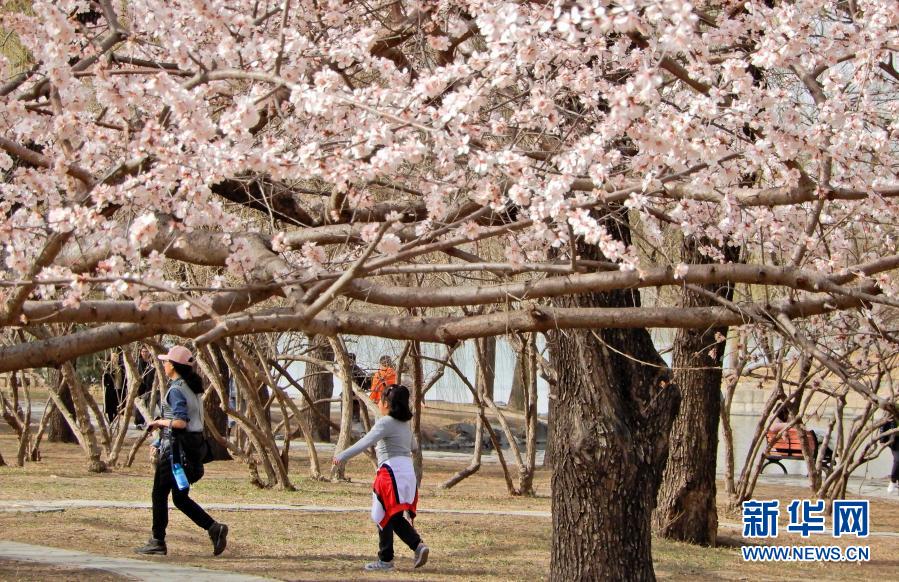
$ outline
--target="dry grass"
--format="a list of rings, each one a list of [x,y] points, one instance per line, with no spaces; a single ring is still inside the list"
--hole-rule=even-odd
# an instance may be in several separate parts
[[[207,536],[173,508],[169,532],[169,556],[147,559],[295,580],[382,579],[386,577],[361,573],[361,565],[374,557],[377,545],[375,530],[365,512],[317,513],[278,511],[211,511],[212,515],[232,526],[228,552],[213,559]],[[397,542],[398,572],[389,575],[390,580],[535,580],[548,576],[552,521],[544,517],[527,517],[422,513],[416,523],[432,550],[432,560],[422,572],[411,570],[411,553]],[[873,561],[866,564],[787,564],[743,563],[737,546],[744,544],[739,531],[722,527],[722,548],[704,548],[654,539],[654,559],[660,580],[781,580],[785,579],[852,580],[894,579],[899,567],[899,538],[873,537],[866,540],[835,540],[822,534],[803,541],[796,536],[780,536],[777,544],[870,545]],[[88,474],[78,446],[45,444],[43,461],[22,468],[0,467],[0,501],[16,499],[46,500],[83,499],[150,501],[151,471],[145,464],[100,475]],[[135,557],[131,550],[149,536],[150,510],[77,510],[49,513],[0,513],[0,538],[79,550],[119,557]],[[307,459],[300,454],[291,456],[291,476],[298,491],[259,490],[249,484],[246,468],[235,462],[212,464],[192,495],[200,502],[292,504],[366,508],[370,502],[370,462],[356,458],[348,467],[353,482],[333,484],[309,479]],[[536,480],[538,497],[514,499],[508,495],[498,465],[485,465],[479,473],[446,492],[435,487],[462,467],[460,463],[426,461],[421,509],[550,510],[549,474],[540,470]],[[67,573],[63,576],[39,566],[7,562],[0,564],[0,579],[97,579],[90,573]],[[872,504],[872,531],[899,531],[899,502],[875,500]],[[756,497],[788,499],[806,497],[806,490],[760,486]],[[0,451],[14,451],[14,438],[7,431],[0,435]],[[722,514],[721,522],[739,522],[741,518]]]
[[[99,570],[89,569],[76,570],[55,566],[37,564],[28,562],[0,559],[0,580],[14,580],[18,582],[43,582],[47,580],[59,579],[98,582],[114,582],[130,580],[130,578]]]

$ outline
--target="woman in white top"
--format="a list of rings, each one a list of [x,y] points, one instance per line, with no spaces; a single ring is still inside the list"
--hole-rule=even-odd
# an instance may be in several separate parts
[[[417,481],[412,462],[412,451],[413,437],[409,424],[412,414],[409,404],[409,390],[405,386],[394,384],[387,387],[377,403],[382,416],[369,432],[353,446],[336,455],[333,461],[336,466],[342,464],[373,445],[375,445],[379,467],[374,481],[371,518],[379,526],[379,545],[378,560],[364,566],[367,571],[390,570],[394,568],[393,532],[414,552],[414,567],[418,568],[424,565],[428,559],[429,551],[411,522],[415,516],[418,498]],[[411,519],[406,519],[403,513],[408,513]]]

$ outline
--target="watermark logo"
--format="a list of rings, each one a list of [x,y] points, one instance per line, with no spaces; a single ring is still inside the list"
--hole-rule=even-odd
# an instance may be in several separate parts
[[[834,538],[853,535],[858,538],[867,538],[870,531],[869,500],[834,500],[833,505],[832,520],[828,531],[825,501],[821,500],[792,500],[787,507],[788,522],[785,529],[789,533],[796,533],[807,539],[814,534],[829,534]],[[843,547],[830,545],[790,546],[759,545],[741,547],[744,561],[856,562],[870,560],[870,550],[868,546],[853,546]],[[774,539],[778,537],[781,509],[779,500],[764,501],[750,500],[743,503],[743,538]]]
[[[869,516],[869,500],[835,500],[833,508],[833,537],[838,538],[845,534],[852,535],[864,538],[868,537],[870,521]]]
[[[825,519],[824,515],[825,505],[823,499],[815,503],[809,500],[793,500],[788,507],[789,517],[790,521],[786,529],[790,533],[800,533],[802,537],[807,538],[812,533],[825,533]]]
[[[779,500],[763,501],[750,500],[743,502],[743,537],[762,538],[776,538],[778,535]]]

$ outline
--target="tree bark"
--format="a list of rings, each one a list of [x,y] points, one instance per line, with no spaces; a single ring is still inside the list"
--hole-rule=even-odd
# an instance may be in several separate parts
[[[521,412],[525,412],[527,405],[526,388],[529,382],[527,376],[528,364],[523,352],[515,350],[515,362],[511,390],[507,406],[509,409]]]
[[[669,374],[646,329],[557,330],[548,335],[551,356],[558,375],[557,399],[553,408],[551,439],[553,448],[552,497],[553,532],[550,572],[550,580],[643,581],[655,579],[651,553],[651,516],[668,453],[668,433],[680,398],[674,385],[661,386],[660,380]],[[639,306],[640,300],[637,290],[584,294],[554,301],[556,305],[570,307],[616,307]],[[617,213],[618,222],[604,221],[606,228],[626,244],[630,244],[625,212]],[[584,259],[603,259],[597,248],[577,242],[576,253]]]
[[[423,387],[424,383],[424,371],[421,356],[421,343],[413,340],[410,344],[410,352],[413,383],[411,387],[411,400],[413,416],[411,422],[413,438],[417,444],[413,451],[413,464],[417,479],[417,484],[420,486],[423,475],[422,425],[422,420],[424,397]]]
[[[555,404],[558,397],[558,374],[554,381],[549,383],[547,414],[547,439],[544,450],[543,467],[548,469],[552,468],[554,455],[553,446],[554,421],[555,413],[554,415]]]
[[[217,390],[206,390],[204,401],[204,415],[207,423],[214,427],[219,435],[226,435],[228,431],[228,417]],[[215,357],[220,385],[225,387],[230,386],[231,374],[224,357],[219,346],[215,345],[211,347],[211,352]],[[226,446],[222,445],[216,440],[212,447],[212,455],[215,460],[231,460],[232,458]]]
[[[682,395],[680,410],[672,426],[668,461],[653,518],[653,529],[657,534],[667,538],[697,544],[715,546],[718,521],[716,507],[716,486],[715,481],[719,418],[721,402],[720,390],[721,382],[720,356],[712,357],[708,354],[711,348],[723,348],[713,339],[715,331],[726,334],[726,328],[714,328],[706,332],[691,330],[678,333],[674,353],[675,378]],[[716,366],[716,369],[696,369],[701,366]]]
[[[354,399],[352,368],[345,346],[339,337],[329,339],[332,350],[335,354],[341,381],[343,385],[341,396],[341,412],[340,429],[334,451],[335,456],[350,446],[352,429],[353,405]],[[332,481],[338,481],[345,480],[345,464],[332,465],[330,476]]]
[[[74,366],[70,361],[62,365],[62,372],[72,393],[75,410],[75,419],[78,425],[78,429],[83,438],[83,444],[88,456],[88,471],[96,473],[106,472],[107,468],[106,462],[101,458],[103,452],[97,441],[96,432],[89,415],[89,403],[91,399],[86,387],[81,383]],[[99,422],[103,422],[99,412],[95,412]]]
[[[49,414],[50,418],[48,423],[47,438],[48,442],[73,443],[78,443],[76,436],[61,412],[58,408],[54,407],[48,413],[45,409],[45,414]],[[58,388],[58,394],[66,409],[69,414],[74,418],[75,412],[74,405],[69,385],[64,379],[61,373],[57,371],[53,373],[58,376],[57,384]],[[53,390],[52,386],[48,389]]]
[[[495,375],[496,345],[496,336],[475,339],[476,360],[477,364],[476,369],[476,388],[481,396],[486,396],[492,400],[494,397]]]
[[[526,452],[524,463],[520,471],[519,492],[523,495],[533,496],[535,492],[533,484],[536,467],[536,442],[537,420],[537,389],[536,372],[537,368],[536,357],[536,334],[532,333],[525,343],[526,349],[519,359],[527,362],[526,366],[528,382],[527,387],[527,406],[525,410]]]
[[[653,529],[657,534],[670,539],[711,546],[716,544],[718,520],[716,505],[716,469],[719,421],[721,408],[722,366],[726,341],[719,341],[715,338],[727,338],[728,327],[711,327],[706,329],[680,329],[676,334],[673,353],[674,379],[681,392],[681,404],[671,430],[668,462],[658,496],[657,507],[653,517]],[[684,241],[682,258],[687,264],[711,263],[715,261],[699,252],[697,240],[690,238]],[[711,306],[717,303],[713,297],[694,290],[684,289],[683,307]],[[730,301],[733,296],[733,285],[705,286],[706,291]],[[724,253],[726,260],[738,260],[739,249],[725,246],[719,249]]]
[[[306,389],[313,401],[330,400],[333,395],[333,374],[326,368],[307,361],[305,369],[306,379],[304,383]],[[319,414],[307,413],[312,427],[314,440],[322,442],[330,442],[331,428],[329,422],[331,405],[330,401],[314,405]],[[328,362],[333,362],[335,355],[326,337],[318,336],[311,338],[314,347],[309,356]]]

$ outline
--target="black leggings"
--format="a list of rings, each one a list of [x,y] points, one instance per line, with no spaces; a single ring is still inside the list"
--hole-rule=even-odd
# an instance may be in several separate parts
[[[379,529],[379,549],[378,556],[381,561],[386,562],[392,562],[394,557],[393,540],[394,531],[406,545],[414,551],[422,540],[410,522],[405,519],[402,511],[392,516],[384,528]]]
[[[892,449],[893,462],[892,466],[891,475],[891,482],[899,482],[899,450],[895,449]],[[893,438],[899,438],[898,436]]]
[[[170,491],[175,506],[201,528],[208,530],[215,522],[198,504],[189,497],[189,490],[182,491],[178,489],[175,483],[170,464],[167,460],[157,464],[154,480],[152,495],[152,503],[153,523],[152,530],[154,538],[161,541],[165,539],[168,522],[168,498]]]

